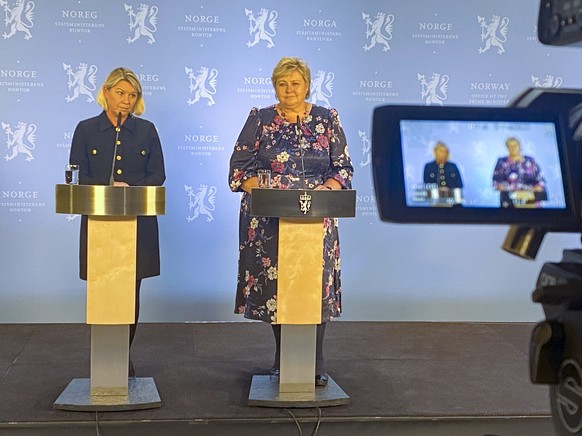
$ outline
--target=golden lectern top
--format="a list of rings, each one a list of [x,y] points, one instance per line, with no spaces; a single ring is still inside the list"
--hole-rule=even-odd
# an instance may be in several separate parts
[[[157,186],[135,186],[123,187],[103,185],[79,185],[57,184],[56,189],[56,213],[79,214],[94,216],[152,216],[165,214],[165,187]]]

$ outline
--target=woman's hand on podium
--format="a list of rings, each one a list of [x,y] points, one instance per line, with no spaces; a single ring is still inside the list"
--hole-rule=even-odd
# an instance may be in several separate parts
[[[258,187],[258,177],[254,176],[243,181],[241,186],[243,190],[249,193],[251,193],[252,188]]]
[[[332,178],[328,178],[322,185],[315,186],[314,190],[340,190],[342,187],[339,182]]]
[[[117,186],[126,187],[130,186],[125,182],[115,181],[114,182],[113,186]]]

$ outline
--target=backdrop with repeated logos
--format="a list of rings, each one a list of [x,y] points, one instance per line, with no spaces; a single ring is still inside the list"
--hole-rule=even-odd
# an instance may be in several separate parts
[[[0,157],[0,292],[0,322],[84,322],[85,283],[78,279],[78,217],[55,214],[54,185],[62,182],[72,135],[77,122],[100,113],[95,94],[108,73],[117,66],[127,66],[141,76],[147,109],[143,117],[156,123],[164,150],[167,174],[167,214],[159,218],[163,275],[143,281],[142,321],[182,321],[243,320],[233,312],[236,277],[239,194],[230,193],[227,183],[228,162],[235,140],[252,106],[264,107],[275,102],[269,75],[281,56],[300,56],[308,62],[313,77],[311,102],[337,108],[347,136],[355,168],[354,187],[357,191],[357,218],[341,221],[344,320],[438,320],[533,321],[542,317],[541,307],[532,303],[530,295],[542,263],[559,259],[562,249],[579,246],[577,235],[549,234],[535,262],[520,260],[500,250],[507,226],[402,225],[383,223],[378,220],[370,168],[371,115],[374,107],[388,103],[503,106],[528,86],[581,87],[582,53],[573,48],[550,48],[536,42],[537,0],[418,0],[402,1],[370,0],[343,2],[339,8],[337,0],[286,3],[220,0],[0,0],[4,20],[0,25],[0,116],[3,153]]]

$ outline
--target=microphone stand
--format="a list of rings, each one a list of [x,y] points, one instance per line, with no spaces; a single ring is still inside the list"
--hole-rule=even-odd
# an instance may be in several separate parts
[[[116,133],[115,141],[114,145],[113,154],[109,183],[110,187],[114,185],[114,170],[117,148],[119,140],[121,121],[121,112],[119,112],[117,117],[117,121],[115,129]]]
[[[296,124],[296,128],[295,126],[299,148],[300,146],[300,152],[302,171],[302,176],[304,184],[306,183],[305,177],[304,156],[303,140],[300,117],[301,116],[297,115]]]

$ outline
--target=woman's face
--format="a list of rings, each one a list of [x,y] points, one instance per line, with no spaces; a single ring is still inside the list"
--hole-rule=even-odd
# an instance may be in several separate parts
[[[276,96],[283,107],[293,107],[304,103],[307,95],[308,88],[302,76],[299,72],[295,71],[289,75],[281,77],[275,82],[275,88]]]
[[[512,157],[516,157],[520,156],[520,144],[518,141],[513,140],[509,141],[508,141],[506,145],[510,156]]]
[[[125,117],[133,112],[136,103],[139,95],[136,89],[126,80],[122,80],[109,89],[104,88],[104,96],[107,103],[107,112],[111,114],[115,117],[121,112],[122,116]]]
[[[447,148],[443,147],[438,147],[435,151],[435,160],[439,163],[445,163],[448,159],[448,152]]]

